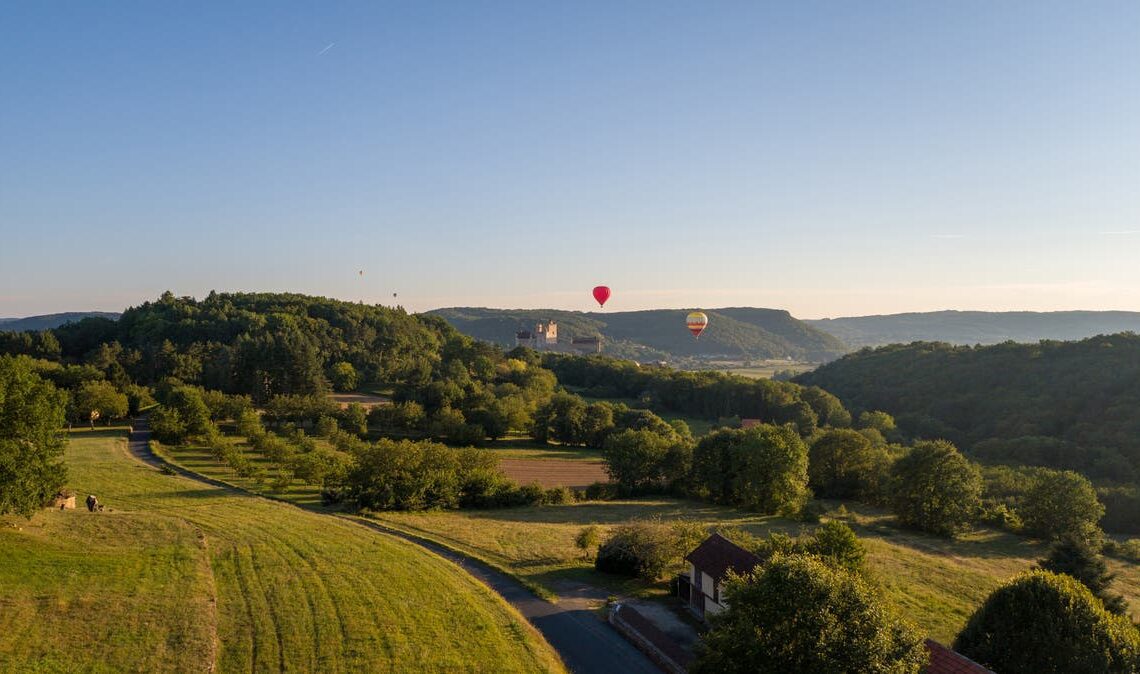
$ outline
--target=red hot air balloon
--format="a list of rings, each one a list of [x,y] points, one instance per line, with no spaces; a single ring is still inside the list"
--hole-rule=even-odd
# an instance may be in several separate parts
[[[598,302],[600,306],[604,307],[604,305],[611,295],[611,291],[609,287],[605,286],[598,286],[593,288],[592,292],[594,299]]]

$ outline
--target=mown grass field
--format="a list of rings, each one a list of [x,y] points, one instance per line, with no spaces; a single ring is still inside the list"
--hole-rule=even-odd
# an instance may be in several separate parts
[[[71,485],[81,494],[96,493],[110,510],[103,513],[49,511],[0,529],[0,671],[206,671],[216,664],[216,671],[483,671],[563,671],[557,656],[525,620],[491,591],[450,564],[411,545],[330,516],[161,473],[129,457],[123,432],[74,433],[67,455]]]
[[[486,558],[528,580],[557,591],[566,581],[577,580],[646,595],[662,596],[668,591],[665,582],[642,589],[595,572],[574,544],[574,538],[583,525],[595,523],[605,528],[637,519],[691,519],[713,524],[738,526],[758,536],[778,531],[796,535],[805,525],[780,518],[760,516],[707,504],[673,499],[642,499],[491,511],[407,513],[376,513],[371,516],[393,526],[435,538],[455,547]],[[1003,532],[980,530],[953,541],[896,529],[889,525],[891,517],[874,509],[846,504],[852,511],[840,517],[849,523],[866,545],[869,566],[885,597],[905,616],[930,636],[945,643],[952,640],[978,605],[1000,582],[1030,567],[1047,552],[1045,545]],[[1140,568],[1109,559],[1110,568],[1119,574],[1115,586],[1135,609],[1140,609]]]

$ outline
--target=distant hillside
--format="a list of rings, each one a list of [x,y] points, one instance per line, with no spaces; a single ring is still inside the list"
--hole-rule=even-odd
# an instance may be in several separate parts
[[[1140,379],[1140,334],[1117,334],[1078,341],[980,346],[954,346],[943,343],[917,343],[860,350],[795,378],[796,383],[819,386],[839,397],[853,411],[881,409],[896,416],[899,427],[909,435],[925,438],[946,438],[986,458],[1023,464],[1077,469],[1095,477],[1132,480],[1140,477]]]
[[[116,320],[120,317],[120,313],[110,312],[66,312],[60,313],[19,318],[0,318],[0,331],[20,332],[25,331],[38,331],[56,328],[70,322],[77,322],[85,318],[98,317]]]
[[[1006,341],[1035,342],[1045,339],[1071,341],[1102,334],[1111,334],[1129,331],[1140,332],[1140,312],[1101,311],[1016,312],[940,311],[812,320],[802,321],[837,337],[852,348],[919,341],[939,341],[964,345],[1000,343]]]
[[[683,357],[756,359],[785,358],[812,361],[825,361],[835,358],[847,350],[839,340],[794,318],[784,310],[748,308],[731,308],[704,310],[710,320],[709,326],[699,340],[694,340],[685,327],[685,317],[689,310],[656,310],[625,312],[575,312],[552,310],[518,310],[475,308],[446,308],[427,312],[442,317],[462,332],[483,340],[507,346],[513,345],[515,331],[532,328],[539,321],[558,321],[560,341],[569,342],[573,337],[603,336],[606,341],[605,352],[613,356],[646,359]]]

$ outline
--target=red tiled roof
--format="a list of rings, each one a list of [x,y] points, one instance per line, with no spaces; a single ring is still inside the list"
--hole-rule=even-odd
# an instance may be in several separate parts
[[[746,419],[741,419],[741,429],[747,429],[752,428],[758,426],[762,424],[762,420],[758,419],[744,418]]]
[[[930,660],[927,670],[927,674],[994,674],[991,670],[987,669],[962,655],[928,638],[924,643],[930,655]]]
[[[718,584],[731,569],[740,575],[749,572],[759,564],[761,560],[758,556],[733,543],[718,533],[714,533],[686,556],[685,560],[690,561],[698,570],[708,574]]]

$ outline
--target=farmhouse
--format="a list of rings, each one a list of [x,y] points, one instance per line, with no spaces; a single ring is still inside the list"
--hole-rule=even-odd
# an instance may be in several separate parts
[[[722,582],[730,570],[738,574],[744,574],[753,570],[761,561],[759,557],[726,539],[718,533],[714,533],[684,558],[689,564],[688,575],[682,574],[678,583],[678,592],[688,603],[689,608],[701,618],[718,613],[726,608],[727,602],[723,594]]]

